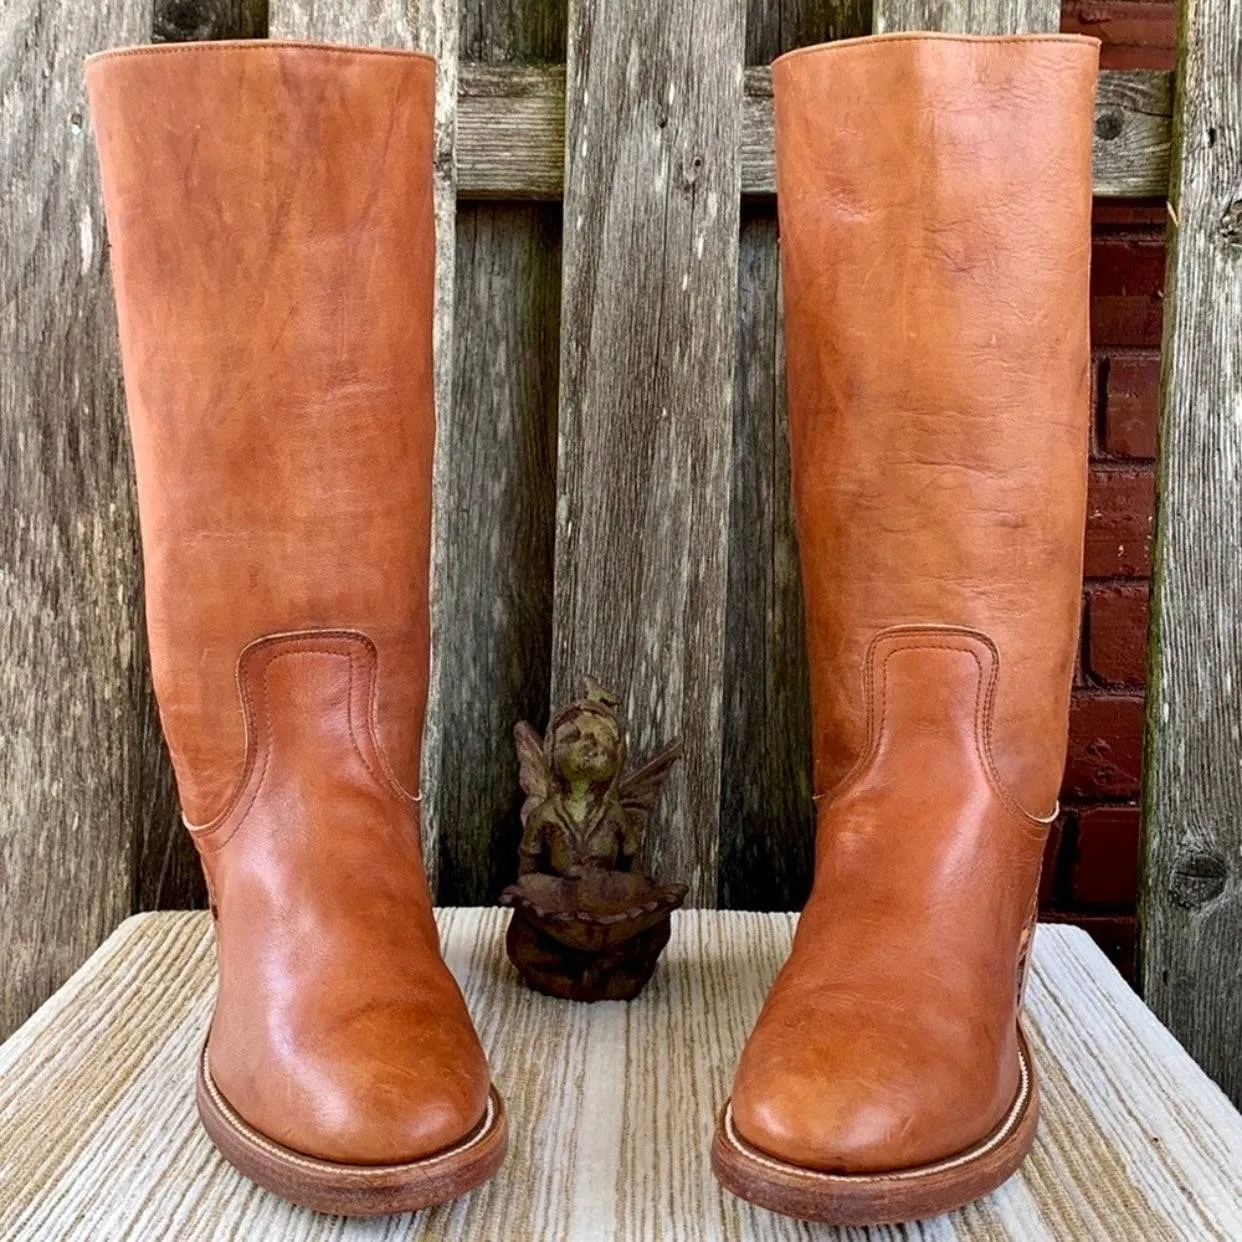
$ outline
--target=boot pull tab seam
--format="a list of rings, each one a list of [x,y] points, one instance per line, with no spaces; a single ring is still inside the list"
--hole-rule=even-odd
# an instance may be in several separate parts
[[[245,734],[246,758],[235,790],[222,813],[198,826],[181,817],[197,847],[204,853],[216,853],[229,843],[247,819],[266,778],[273,745],[267,719],[268,674],[277,660],[300,655],[318,655],[347,660],[346,721],[352,748],[373,781],[396,798],[403,808],[417,814],[421,793],[411,794],[397,781],[378,742],[375,687],[378,653],[372,640],[360,630],[337,629],[296,631],[268,634],[245,645],[235,663],[235,680],[241,704]],[[367,744],[381,771],[377,773],[355,729],[355,671],[359,646],[370,659],[364,670],[367,709],[365,721]],[[234,818],[232,829],[219,842],[210,839]],[[255,674],[261,670],[257,705],[251,687]],[[348,643],[344,651],[332,643]],[[263,758],[259,763],[260,738]]]
[[[1010,816],[1026,832],[1042,840],[1059,814],[1059,803],[1047,818],[1028,813],[1007,789],[996,768],[992,743],[992,718],[1001,662],[998,647],[984,632],[967,627],[928,624],[895,626],[879,631],[868,644],[864,668],[864,699],[867,742],[854,765],[833,789],[813,796],[819,809],[830,804],[859,782],[872,766],[887,719],[887,664],[897,653],[930,650],[961,651],[971,656],[977,668],[973,737],[974,748],[987,783]],[[976,645],[983,645],[989,656],[987,670]],[[922,638],[939,640],[919,642],[901,640]],[[890,648],[881,655],[881,647]]]

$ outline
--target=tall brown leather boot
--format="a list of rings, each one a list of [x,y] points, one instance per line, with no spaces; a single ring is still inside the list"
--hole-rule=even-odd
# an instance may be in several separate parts
[[[201,856],[216,922],[220,989],[197,1078],[200,1118],[225,1157],[259,1184],[313,1209],[356,1214],[405,1211],[452,1198],[492,1175],[505,1153],[506,1118],[461,994],[441,958],[420,851],[417,782],[428,669],[429,524],[434,421],[431,342],[434,248],[431,171],[434,62],[418,54],[262,42],[140,47],[91,58],[87,78],[101,162],[138,486],[152,670],[185,818]]]
[[[1072,37],[978,38],[891,35],[792,52],[773,67],[791,448],[806,603],[818,816],[816,880],[791,952],[745,1048],[712,1153],[718,1177],[743,1198],[792,1215],[838,1223],[888,1223],[949,1210],[995,1187],[1017,1168],[1032,1143],[1038,1114],[1035,1073],[1017,1021],[1043,847],[1062,775],[1080,599],[1088,418],[1088,280],[1095,41]]]

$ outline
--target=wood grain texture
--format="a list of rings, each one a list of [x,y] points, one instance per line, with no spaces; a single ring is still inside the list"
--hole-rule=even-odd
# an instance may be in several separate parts
[[[745,64],[765,67],[780,54],[795,48],[871,33],[873,21],[872,0],[747,0]]]
[[[813,864],[814,814],[811,800],[809,700],[800,571],[791,499],[775,201],[744,204],[740,243],[733,421],[718,896],[724,908],[783,910],[801,908],[809,891]],[[870,0],[750,0],[747,17],[747,58],[765,60],[823,38],[857,37],[870,31]],[[746,69],[741,148],[743,191],[758,174],[772,195],[774,180],[771,72],[766,65]]]
[[[743,15],[741,0],[668,0],[653,11],[594,0],[570,0],[552,699],[558,704],[581,692],[581,676],[591,672],[623,696],[635,761],[681,734],[686,755],[669,780],[648,847],[648,860],[657,872],[688,882],[692,903],[714,903],[722,730],[723,663],[733,350],[739,218],[738,136],[742,93]]]
[[[15,0],[0,7],[0,406],[0,482],[5,519],[0,524],[0,890],[0,1036],[7,1033],[57,987],[131,908],[135,833],[160,762],[158,746],[143,732],[149,689],[140,629],[138,546],[103,220],[81,66],[88,52],[146,36],[147,7],[122,0],[86,5],[48,0]]]
[[[505,0],[504,4],[492,0],[459,0],[459,48],[462,61],[490,65],[512,62],[564,62],[566,43],[567,0]]]
[[[13,1242],[68,1238],[195,1242],[224,1238],[279,1238],[286,1242],[419,1239],[542,1242],[781,1242],[843,1236],[752,1208],[722,1191],[711,1175],[707,1146],[738,1052],[790,945],[791,916],[692,911],[675,915],[672,940],[651,986],[635,1003],[567,1004],[524,990],[503,955],[504,911],[447,909],[438,916],[447,961],[461,983],[511,1118],[511,1153],[494,1181],[454,1204],[413,1215],[354,1222],[303,1211],[258,1190],[222,1161],[196,1122],[192,1099],[193,1067],[210,1009],[213,972],[210,919],[203,913],[144,915],[126,922],[81,972],[0,1050],[0,1120],[6,1143],[0,1174],[0,1235]],[[1041,1081],[1044,1116],[1034,1150],[1020,1173],[999,1191],[959,1212],[914,1226],[848,1231],[853,1242],[999,1242],[1236,1240],[1242,1188],[1242,1118],[1139,1001],[1082,931],[1043,926],[1035,939],[1026,1024]]]
[[[458,124],[458,196],[470,198],[559,198],[563,188],[565,129],[565,73],[562,65],[521,66],[462,64],[459,75]]]
[[[268,0],[153,0],[151,7],[151,41],[159,43],[213,40],[235,38],[261,38],[267,33]]]
[[[1060,25],[1060,4],[1049,0],[874,0],[874,32],[878,34],[900,31],[937,31],[958,33],[995,34],[1057,32]]]
[[[558,198],[563,191],[564,71],[560,66],[489,66],[462,62],[459,75],[457,172],[459,198]],[[1099,76],[1094,143],[1094,193],[1116,197],[1162,196],[1167,185],[1172,113],[1172,75],[1158,70],[1105,71]],[[769,198],[775,194],[775,179],[771,74],[767,65],[747,67],[739,143],[743,195]],[[829,24],[845,27],[846,15]]]
[[[813,863],[814,811],[812,800],[809,698],[801,585],[790,483],[776,221],[770,206],[744,211],[739,262],[739,301],[733,411],[733,448],[726,640],[724,749],[720,833],[719,901],[727,909],[800,909],[809,891]]]
[[[491,901],[516,876],[520,799],[513,739],[513,723],[524,718],[543,726],[547,716],[551,630],[559,300],[559,212],[545,205],[473,204],[459,214],[454,419],[439,431],[447,475],[439,519],[451,560],[439,582],[442,625],[435,659],[452,675],[441,702],[440,747],[430,759],[441,810],[439,898],[448,903]]]
[[[1200,0],[1182,5],[1165,298],[1158,491],[1144,796],[1146,828],[1140,902],[1140,978],[1147,1001],[1235,1101],[1242,1101],[1242,507],[1238,500],[1242,477],[1242,0]]]
[[[1093,193],[1098,196],[1164,197],[1168,188],[1172,125],[1173,75],[1156,71],[1104,71],[1098,78],[1093,141]]]
[[[428,778],[439,790],[439,899],[450,904],[491,902],[516,873],[520,799],[512,732],[516,720],[546,721],[549,680],[560,288],[560,203],[459,203],[458,211],[453,420],[441,426],[443,476],[439,519],[451,560],[440,579],[438,660],[446,675],[440,720],[440,738]],[[511,82],[529,74],[520,61],[564,58],[564,0],[528,0],[500,7],[485,0],[462,0],[460,25],[463,54],[505,63],[473,65],[477,82],[503,71]],[[555,129],[563,136],[563,69],[553,74],[532,73],[539,83],[555,81]],[[463,77],[459,81],[458,144],[468,126],[464,105],[473,87]]]
[[[436,57],[436,94],[434,128],[434,197],[436,257],[434,311],[435,400],[438,427],[452,426],[454,281],[456,265],[456,182],[454,153],[458,81],[458,0],[369,0],[348,5],[335,0],[270,0],[269,23],[271,37],[323,41],[367,46],[417,49]],[[452,549],[447,546],[439,515],[450,498],[447,481],[454,472],[444,454],[445,436],[438,434],[434,468],[431,572],[432,665],[423,735],[421,824],[425,865],[434,892],[439,856],[440,788],[431,777],[438,769],[446,688],[451,687],[458,671],[437,661],[438,640],[447,623],[441,605],[445,575],[451,571]]]

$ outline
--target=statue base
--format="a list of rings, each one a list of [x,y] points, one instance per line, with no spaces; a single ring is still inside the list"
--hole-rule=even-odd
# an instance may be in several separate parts
[[[555,997],[580,1001],[629,1000],[639,995],[652,976],[671,934],[671,912],[683,903],[687,889],[681,884],[658,885],[638,872],[599,872],[569,879],[530,873],[502,892],[501,903],[514,909],[506,938],[506,953],[525,983],[534,990]]]

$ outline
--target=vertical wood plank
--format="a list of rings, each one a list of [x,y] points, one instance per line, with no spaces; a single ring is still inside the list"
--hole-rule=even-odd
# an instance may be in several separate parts
[[[738,144],[742,92],[743,0],[667,0],[657,7],[609,4],[606,0],[569,0],[569,23],[558,484],[552,695],[558,703],[580,690],[580,676],[592,672],[624,696],[634,757],[641,757],[677,733],[685,737],[685,758],[669,781],[648,853],[654,870],[689,883],[692,903],[714,904],[722,733],[722,695],[733,344],[740,195]]]
[[[458,0],[370,0],[350,5],[337,0],[270,0],[269,21],[271,37],[315,40],[359,45],[419,49],[436,57],[435,157],[434,192],[436,231],[435,317],[434,322],[435,386],[438,425],[450,425],[453,418],[453,298],[456,255],[456,196],[454,149],[458,64]],[[440,602],[444,594],[440,584],[452,569],[451,549],[447,548],[439,515],[450,498],[445,495],[446,468],[438,440],[434,472],[431,589],[432,668],[423,737],[422,818],[423,849],[429,881],[435,891],[438,862],[439,792],[434,778],[441,744],[444,694],[453,692],[435,655],[445,622]]]
[[[1143,876],[1140,898],[1140,979],[1148,1003],[1204,1068],[1242,1106],[1242,495],[1242,0],[1184,0],[1181,7],[1168,234],[1155,564],[1153,573]]]
[[[1058,31],[1060,24],[1060,4],[1042,0],[874,0],[874,33],[918,30],[981,34],[1003,34]]]
[[[725,907],[748,909],[799,909],[810,889],[815,828],[811,781],[809,700],[800,573],[790,487],[775,204],[770,202],[744,205],[740,242],[738,313],[733,410],[733,449],[727,599],[724,738],[720,828],[719,901]],[[747,60],[764,64],[793,47],[869,33],[872,15],[871,0],[748,0]]]
[[[469,203],[458,205],[453,419],[440,427],[442,471],[440,524],[449,559],[438,585],[440,625],[436,661],[444,684],[439,706],[440,744],[430,756],[429,785],[437,790],[440,861],[438,897],[443,904],[489,904],[516,875],[520,800],[512,729],[517,719],[546,723],[550,672],[560,291],[560,204]],[[479,64],[564,60],[564,0],[527,0],[500,7],[490,0],[461,0],[461,56]]]
[[[459,53],[463,61],[487,64],[523,63],[564,63],[566,48],[567,0],[509,0],[503,5],[491,0],[459,0]]]
[[[264,37],[267,29],[267,0],[152,0],[152,42],[180,42]]]
[[[721,806],[719,898],[724,908],[785,909],[801,907],[809,891],[813,863],[814,821],[811,776],[811,743],[804,621],[797,539],[791,500],[776,220],[770,207],[744,209],[739,268],[739,303],[733,419],[733,451],[726,643],[724,767]]]
[[[139,582],[132,488],[103,222],[82,74],[83,57],[102,48],[146,39],[151,10],[137,0],[99,0],[90,6],[65,0],[12,0],[0,7],[0,378],[0,481],[4,517],[0,529],[0,855],[0,1039],[9,1032],[74,970],[131,908],[132,854],[145,772],[156,761],[139,728],[146,697],[139,641]]]
[[[439,900],[444,904],[490,904],[517,873],[521,799],[513,741],[513,723],[524,718],[542,727],[547,717],[552,600],[558,323],[560,294],[559,209],[544,205],[476,204],[462,209],[458,221],[455,418],[440,430],[446,476],[441,522],[451,561],[440,583],[442,624],[435,658],[446,682],[440,706],[440,745],[430,757],[440,812]]]
[[[871,33],[873,20],[873,0],[747,0],[746,29],[746,64],[751,65],[767,65],[780,54],[798,47],[864,35]]]

